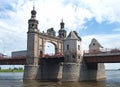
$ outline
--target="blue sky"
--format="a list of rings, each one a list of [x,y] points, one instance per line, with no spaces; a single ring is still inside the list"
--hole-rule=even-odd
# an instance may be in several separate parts
[[[104,48],[120,48],[120,21],[120,10],[119,6],[120,0],[0,0],[0,52],[10,55],[12,50],[13,51],[24,50],[26,49],[26,42],[28,26],[28,19],[30,19],[31,15],[31,11],[33,7],[33,3],[35,4],[35,8],[37,12],[37,18],[39,21],[39,28],[40,32],[45,31],[49,28],[53,27],[54,28],[56,32],[60,29],[60,24],[62,17],[65,23],[65,29],[66,29],[68,33],[72,30],[76,30],[81,38],[82,38],[82,46],[83,50],[87,50],[89,45],[92,38],[96,38],[101,44]],[[111,65],[112,65],[112,68],[119,68],[120,64],[113,64],[107,64],[106,67],[111,69]]]

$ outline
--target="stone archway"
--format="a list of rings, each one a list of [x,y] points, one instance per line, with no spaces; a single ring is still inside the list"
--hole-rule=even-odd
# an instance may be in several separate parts
[[[53,53],[58,53],[58,51],[57,42],[49,40],[46,40],[44,44],[44,53],[45,51],[45,43],[50,43],[54,45],[54,50],[56,51]]]
[[[39,34],[39,47],[38,51],[39,49],[38,53],[39,51],[41,58],[44,53],[45,55],[45,43],[48,42],[53,44],[55,48],[55,53],[62,53],[63,51],[63,39],[56,37],[51,37],[47,35],[43,34]]]

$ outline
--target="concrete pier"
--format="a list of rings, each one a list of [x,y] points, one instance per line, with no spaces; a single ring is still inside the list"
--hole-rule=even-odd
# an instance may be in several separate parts
[[[105,67],[103,63],[94,63],[96,64],[93,63],[91,64],[87,64],[88,68],[87,66],[87,75],[88,79],[85,80],[98,80],[105,79],[106,76],[105,71]]]
[[[62,79],[62,67],[61,62],[56,62],[54,59],[52,60],[53,59],[49,60],[50,59],[46,60],[43,59],[41,62],[38,72],[39,72],[37,78],[38,79],[44,81],[57,81]]]
[[[63,66],[63,74],[62,78],[63,76],[62,81],[79,81],[80,68],[80,64],[78,63],[64,63]]]
[[[29,65],[25,65],[24,69],[25,67],[23,78],[25,80],[35,80],[37,77],[38,70],[39,66]]]

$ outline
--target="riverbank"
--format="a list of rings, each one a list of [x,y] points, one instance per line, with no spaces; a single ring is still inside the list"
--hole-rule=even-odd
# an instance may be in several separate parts
[[[10,69],[12,70],[6,69],[1,69],[0,72],[24,72],[24,70],[18,70]]]

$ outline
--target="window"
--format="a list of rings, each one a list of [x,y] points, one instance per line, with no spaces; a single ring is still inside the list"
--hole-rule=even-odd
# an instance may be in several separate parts
[[[34,24],[31,25],[34,26]]]
[[[80,56],[78,56],[78,59],[80,59]]]
[[[93,43],[93,46],[95,46],[95,43]]]
[[[72,55],[73,58],[75,58],[75,55]]]
[[[80,46],[78,44],[78,50],[80,50]]]
[[[67,50],[69,50],[69,45],[67,45]]]
[[[66,56],[66,61],[69,61],[69,55]]]
[[[67,60],[69,57],[69,55],[67,55]]]

